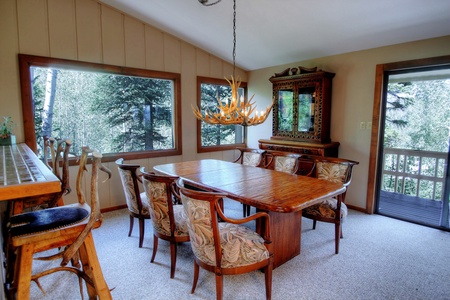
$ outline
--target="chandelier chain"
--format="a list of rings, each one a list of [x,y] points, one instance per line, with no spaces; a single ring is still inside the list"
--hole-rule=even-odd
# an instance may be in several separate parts
[[[236,0],[234,0],[233,9],[233,52],[232,56],[233,62],[233,78],[236,78],[235,73],[235,67],[236,49]]]
[[[225,78],[230,85],[231,91],[231,97],[226,99],[221,99],[217,95],[217,107],[212,111],[205,109],[204,114],[197,105],[197,107],[192,106],[193,112],[196,118],[208,124],[217,125],[231,125],[252,126],[262,124],[267,118],[273,106],[274,100],[272,100],[272,104],[265,109],[258,112],[254,101],[252,101],[254,94],[250,99],[246,99],[243,95],[239,96],[239,90],[241,82],[238,76],[236,78],[236,0],[233,0],[233,50],[232,54],[233,66],[233,74],[230,79]],[[198,0],[205,6],[210,6],[222,1],[220,0],[207,5],[208,0]]]

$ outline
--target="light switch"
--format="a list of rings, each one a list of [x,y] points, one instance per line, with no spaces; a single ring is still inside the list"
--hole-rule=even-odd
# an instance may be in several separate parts
[[[366,126],[365,122],[360,122],[360,129],[365,129],[366,127]]]
[[[371,129],[372,127],[372,122],[367,122],[366,129]]]

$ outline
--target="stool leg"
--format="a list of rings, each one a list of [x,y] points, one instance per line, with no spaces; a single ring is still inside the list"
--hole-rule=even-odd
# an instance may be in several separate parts
[[[15,280],[14,284],[17,284],[17,299],[29,299],[30,295],[30,286],[32,271],[33,256],[34,248],[34,244],[26,244],[19,247],[17,253],[17,263],[16,265],[17,267],[14,273]]]
[[[82,262],[84,271],[93,281],[95,286],[95,291],[91,286],[87,285],[89,297],[94,299],[97,294],[100,300],[105,299],[112,299],[109,289],[104,279],[101,268],[96,251],[93,238],[90,232],[86,237],[83,244],[79,249],[80,253],[80,257]]]

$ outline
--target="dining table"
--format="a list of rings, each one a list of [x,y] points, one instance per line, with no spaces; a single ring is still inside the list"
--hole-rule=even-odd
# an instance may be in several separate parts
[[[202,159],[204,160],[189,161],[157,165],[152,168],[157,172],[182,178],[185,183],[202,190],[225,193],[226,197],[254,207],[259,211],[267,212],[269,216],[274,259],[273,268],[278,267],[300,254],[301,242],[302,209],[317,204],[330,197],[340,197],[347,190],[342,184],[305,176],[298,175],[257,167],[248,166],[237,163],[214,159]],[[265,226],[256,226],[258,232]]]
[[[8,201],[15,201],[20,203],[20,199],[47,194],[56,193],[61,191],[61,182],[53,173],[38,157],[25,143],[0,146],[0,204],[4,208]],[[3,267],[4,263],[4,244],[5,232],[2,232],[0,239],[0,257]],[[0,274],[1,283],[5,282],[5,270],[2,266]],[[3,224],[6,215],[2,214],[0,217],[1,224]],[[4,289],[1,289],[0,296],[4,296]],[[4,211],[5,209],[1,209],[0,211]]]

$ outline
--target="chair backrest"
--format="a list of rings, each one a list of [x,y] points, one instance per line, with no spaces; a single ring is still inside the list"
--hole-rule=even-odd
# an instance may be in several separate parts
[[[141,168],[144,189],[149,200],[150,214],[154,230],[160,234],[168,236],[173,236],[180,235],[181,231],[177,232],[176,220],[177,216],[175,216],[173,206],[176,201],[173,197],[179,197],[178,193],[176,190],[176,180],[180,177],[172,176],[159,175],[152,172],[146,172]]]
[[[240,155],[239,156],[234,162],[236,163],[240,163],[244,165],[259,167],[264,165],[264,154],[267,152],[264,150],[247,148],[243,148],[237,147],[239,148],[235,148],[240,151]]]
[[[266,163],[265,168],[292,174],[296,174],[298,170],[299,166],[299,160],[301,156],[300,154],[278,151],[267,151],[266,158]]]
[[[319,179],[327,180],[332,182],[341,183],[346,187],[351,183],[353,166],[358,165],[359,162],[341,158],[325,157],[315,156],[311,158],[313,158],[315,162],[314,176]],[[345,201],[345,194],[344,192],[342,201]]]
[[[148,213],[143,211],[144,207],[143,207],[139,189],[138,180],[137,169],[140,168],[140,165],[134,164],[123,164],[123,157],[115,161],[116,165],[117,165],[123,188],[126,200],[126,203],[129,211],[137,215],[147,214]]]
[[[182,183],[179,180],[178,185],[180,189],[180,196],[182,200],[184,211],[188,220],[188,228],[191,242],[191,246],[195,256],[200,260],[212,266],[223,267],[221,264],[222,260],[222,254],[220,242],[218,217],[217,210],[221,210],[219,200],[227,196],[226,194],[207,192],[201,192],[184,188]]]
[[[102,154],[89,149],[89,147],[82,147],[82,154],[80,160],[76,183],[76,188],[78,201],[81,206],[89,206],[90,210],[89,219],[83,230],[71,245],[64,250],[61,265],[62,266],[66,265],[69,261],[75,255],[79,248],[83,243],[85,239],[95,225],[100,226],[102,219],[102,215],[100,211],[100,207],[98,191],[98,186],[99,170],[107,173],[109,180],[111,177],[111,171],[101,164]],[[86,167],[89,154],[92,154],[92,163],[90,183],[90,201],[87,202],[83,187],[84,175],[87,169]]]
[[[61,192],[57,193],[53,198],[47,202],[48,207],[54,207],[61,198],[61,197],[70,193],[71,191],[69,176],[70,175],[69,168],[69,158],[70,150],[72,143],[70,139],[56,139],[51,137],[45,136],[44,139],[44,145],[43,149],[44,155],[43,160],[44,164],[48,167],[61,182]]]

